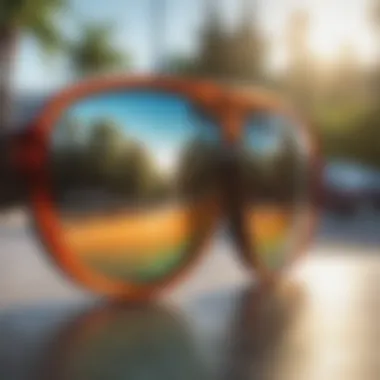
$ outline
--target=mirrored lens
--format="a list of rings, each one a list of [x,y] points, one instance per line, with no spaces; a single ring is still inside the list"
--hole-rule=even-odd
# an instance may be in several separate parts
[[[252,115],[247,121],[244,132],[243,161],[244,178],[246,185],[248,209],[247,209],[249,244],[253,247],[259,261],[272,271],[282,268],[293,256],[299,242],[304,238],[310,215],[310,168],[311,162],[308,142],[298,126],[290,120],[280,115],[265,113]]]
[[[91,97],[72,105],[62,117],[52,135],[51,156],[54,200],[61,222],[65,241],[77,260],[84,266],[111,279],[146,283],[161,279],[182,267],[208,232],[213,221],[217,176],[218,171],[219,131],[214,121],[198,107],[185,98],[174,94],[140,90],[134,91],[109,93]]]

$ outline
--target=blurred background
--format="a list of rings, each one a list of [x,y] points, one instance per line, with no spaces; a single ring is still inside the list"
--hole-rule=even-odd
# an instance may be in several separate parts
[[[379,80],[379,5],[377,0],[323,1],[312,0],[260,1],[246,0],[236,1],[194,0],[145,0],[140,2],[115,0],[108,4],[98,1],[55,0],[15,2],[4,0],[1,6],[0,52],[1,56],[0,105],[1,124],[6,128],[24,128],[46,99],[61,88],[83,77],[108,73],[171,73],[193,77],[205,77],[226,82],[272,89],[293,103],[315,131],[321,142],[322,151],[328,164],[325,171],[326,194],[325,205],[336,213],[350,215],[367,206],[376,210],[380,203],[380,152],[378,148]],[[1,198],[15,197],[15,191],[2,189],[10,195]]]
[[[380,271],[380,147],[380,2],[376,0],[111,0],[54,0],[24,1],[2,0],[0,6],[0,122],[2,130],[12,133],[27,128],[29,122],[51,95],[84,77],[114,73],[171,73],[190,77],[204,77],[227,83],[271,89],[293,104],[309,123],[319,138],[324,159],[324,210],[318,234],[308,257],[300,260],[291,273],[297,284],[296,289],[269,296],[245,288],[249,275],[236,265],[235,249],[221,232],[213,242],[208,257],[193,278],[176,290],[169,300],[175,302],[195,330],[199,347],[188,350],[181,333],[170,342],[162,331],[179,330],[167,311],[144,311],[145,318],[105,305],[106,315],[88,335],[82,336],[89,321],[98,321],[98,301],[56,272],[43,257],[18,204],[25,196],[23,189],[7,181],[13,175],[0,166],[0,200],[7,209],[0,217],[0,379],[54,378],[50,372],[65,373],[66,378],[106,378],[111,368],[116,379],[117,367],[123,374],[125,352],[131,352],[137,369],[130,378],[139,378],[146,362],[147,346],[157,343],[152,355],[169,352],[157,365],[163,370],[162,378],[169,378],[166,369],[178,379],[185,373],[194,378],[190,370],[179,375],[177,365],[184,358],[190,360],[189,369],[201,368],[204,378],[213,376],[199,362],[198,354],[223,378],[302,379],[378,379],[380,298],[378,290]],[[140,336],[133,331],[145,332],[153,319],[158,321],[142,349]],[[68,357],[66,351],[84,353],[85,358]],[[107,126],[104,136],[116,140]],[[160,379],[155,369],[147,378]],[[104,144],[104,156],[114,145]],[[289,173],[281,170],[281,182]],[[102,372],[88,364],[98,363]],[[172,360],[176,353],[182,356],[181,360]],[[121,327],[115,328],[115,320],[120,320]]]

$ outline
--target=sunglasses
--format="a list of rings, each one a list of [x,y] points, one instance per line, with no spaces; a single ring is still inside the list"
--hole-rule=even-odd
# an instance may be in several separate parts
[[[19,174],[28,188],[28,200],[37,234],[53,261],[74,280],[96,292],[128,300],[145,300],[155,296],[170,285],[175,284],[201,257],[216,230],[221,226],[230,233],[240,260],[262,282],[275,280],[304,250],[313,233],[318,205],[320,161],[315,137],[288,105],[268,92],[219,85],[211,82],[161,77],[139,78],[113,78],[89,80],[64,91],[52,98],[24,133],[10,142],[10,159],[13,170]]]

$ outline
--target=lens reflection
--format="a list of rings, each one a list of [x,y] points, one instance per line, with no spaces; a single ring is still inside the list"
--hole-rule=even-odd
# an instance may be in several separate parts
[[[75,319],[62,329],[52,342],[46,362],[42,365],[42,379],[76,380],[83,379],[174,379],[207,379],[208,370],[197,351],[188,324],[183,320],[182,316],[169,309],[158,306],[128,308],[120,306],[108,306],[96,309]]]
[[[243,157],[244,178],[247,186],[248,200],[248,230],[251,241],[249,243],[253,246],[259,261],[272,270],[280,269],[291,259],[307,225],[310,210],[308,206],[310,192],[308,179],[309,173],[309,164],[308,147],[297,125],[284,117],[274,114],[263,113],[252,115],[248,120],[245,127]]]
[[[85,99],[73,105],[62,117],[53,133],[51,155],[54,199],[62,224],[65,241],[82,265],[112,279],[140,282],[148,282],[160,279],[181,267],[210,228],[213,221],[213,208],[217,186],[217,154],[219,147],[219,132],[216,124],[186,98],[174,94],[146,91],[131,91],[104,94]]]

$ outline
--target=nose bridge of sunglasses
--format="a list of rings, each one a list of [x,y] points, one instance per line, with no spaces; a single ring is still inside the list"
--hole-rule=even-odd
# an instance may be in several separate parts
[[[230,155],[236,151],[234,147],[239,139],[240,139],[243,125],[243,116],[240,109],[232,104],[227,103],[221,111],[223,114],[223,133],[225,141],[229,147],[228,151]]]
[[[240,148],[238,144],[231,144],[226,146],[222,151],[221,158],[221,178],[223,206],[225,214],[229,219],[233,218],[236,219],[237,215],[241,215],[245,207],[244,184],[244,175],[242,171],[240,156]]]

